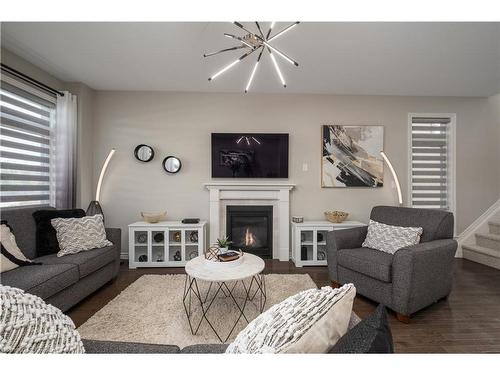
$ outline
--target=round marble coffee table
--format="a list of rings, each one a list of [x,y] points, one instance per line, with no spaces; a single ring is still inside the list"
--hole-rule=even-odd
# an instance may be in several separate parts
[[[265,267],[264,260],[252,254],[245,253],[239,262],[234,264],[232,262],[211,264],[203,256],[199,256],[189,261],[185,266],[186,276],[183,297],[183,303],[191,331],[193,335],[197,333],[203,321],[207,323],[220,341],[224,343],[228,340],[241,318],[249,322],[245,314],[246,303],[258,298],[258,308],[261,313],[264,309],[266,299],[265,276],[261,273]],[[225,339],[223,339],[214,327],[207,314],[218,297],[230,298],[239,311],[237,318]],[[201,307],[202,315],[200,321],[194,321],[192,308],[195,303]],[[242,288],[243,294],[242,302],[238,302],[234,294],[236,288]],[[209,283],[206,293],[201,292],[197,281],[204,281]],[[212,287],[216,291],[211,295]]]

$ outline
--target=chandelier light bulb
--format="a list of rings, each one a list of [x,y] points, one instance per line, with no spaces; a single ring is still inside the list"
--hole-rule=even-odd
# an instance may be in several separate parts
[[[278,75],[283,86],[286,87],[286,84],[284,79],[277,62],[273,54],[271,52],[270,56],[273,63],[276,71]]]
[[[263,42],[264,45],[269,48],[274,52],[275,52],[287,61],[292,64],[296,66],[300,65],[299,64],[287,56],[283,53],[278,50],[270,45],[266,42]]]
[[[268,39],[267,38],[267,42],[271,42],[273,40],[289,31],[293,28],[299,24],[298,20],[297,22],[294,23],[281,31],[272,37]],[[271,30],[273,26],[272,24],[271,28]]]
[[[218,72],[216,73],[211,77],[207,80],[211,81],[221,74],[228,70],[238,63],[240,60],[238,59],[236,60],[222,69]]]
[[[245,91],[245,93],[247,93],[250,87],[254,77],[256,71],[259,63],[259,61],[256,61],[256,62],[253,69],[251,74],[247,85]]]

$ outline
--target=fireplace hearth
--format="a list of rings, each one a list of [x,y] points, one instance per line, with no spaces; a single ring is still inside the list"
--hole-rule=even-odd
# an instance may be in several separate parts
[[[273,234],[272,221],[273,223],[273,206],[226,206],[226,233],[232,242],[231,249],[241,249],[242,251],[254,254],[263,258],[272,258]]]

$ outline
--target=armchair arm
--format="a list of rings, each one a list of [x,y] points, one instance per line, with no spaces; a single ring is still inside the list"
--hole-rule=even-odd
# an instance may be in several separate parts
[[[361,247],[367,233],[367,226],[360,227],[357,227],[346,229],[332,231],[328,232],[326,238],[327,256],[327,260],[330,278],[332,280],[338,282],[337,263],[337,251],[342,249],[357,248]]]
[[[105,228],[106,234],[107,239],[113,243],[113,245],[115,253],[115,259],[116,265],[114,271],[114,275],[116,276],[118,274],[120,262],[121,252],[121,229],[119,228]]]
[[[404,315],[409,315],[446,296],[450,293],[452,285],[454,256],[457,248],[457,241],[450,239],[439,240],[426,242],[404,248],[397,251],[394,256],[392,265],[393,303],[393,310]]]

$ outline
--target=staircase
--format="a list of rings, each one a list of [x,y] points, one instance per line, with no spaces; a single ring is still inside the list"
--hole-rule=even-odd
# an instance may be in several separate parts
[[[475,244],[462,244],[463,257],[472,261],[480,263],[495,268],[500,269],[500,215],[495,215],[488,222],[488,233],[475,233]]]

